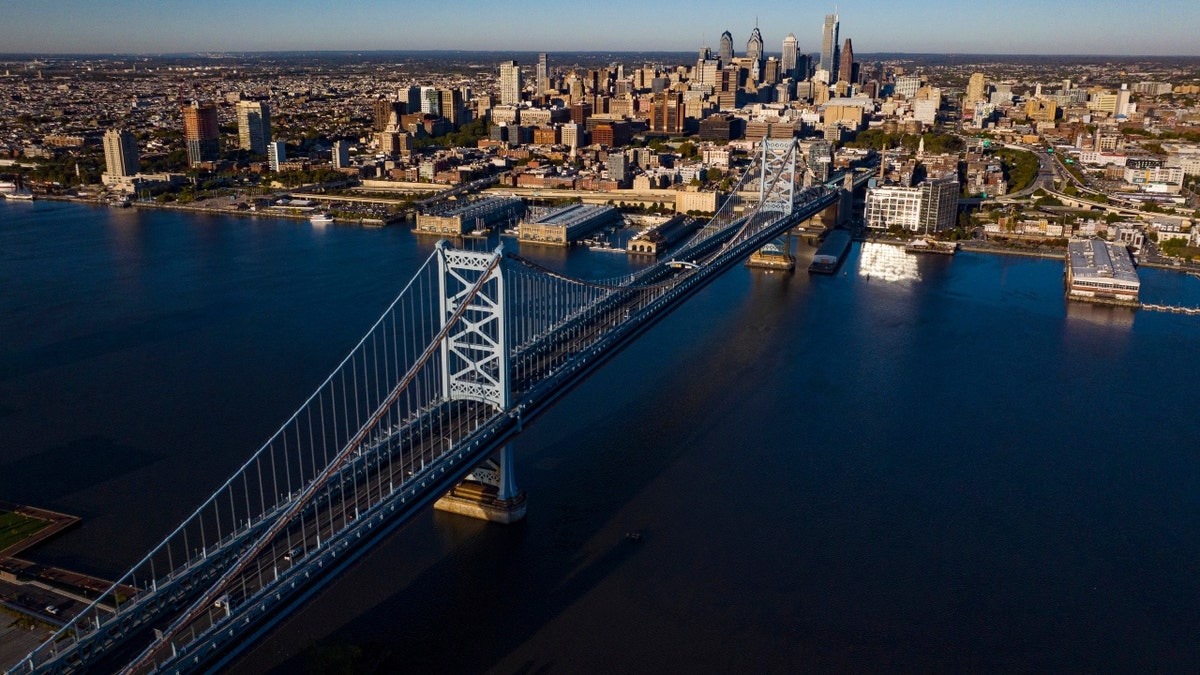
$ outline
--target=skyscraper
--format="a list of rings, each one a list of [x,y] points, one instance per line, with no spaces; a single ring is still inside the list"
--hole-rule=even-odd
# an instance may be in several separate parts
[[[266,155],[266,147],[271,138],[269,106],[261,102],[249,101],[237,101],[236,108],[239,136],[239,147],[254,154]]]
[[[333,142],[331,156],[334,169],[341,169],[349,167],[349,142],[342,140]]]
[[[405,103],[405,113],[415,113],[421,110],[422,102],[421,89],[416,86],[411,86],[406,89],[401,89],[398,96],[399,100]]]
[[[988,95],[985,74],[977,72],[971,75],[968,82],[964,104],[969,104],[988,100]]]
[[[837,70],[838,66],[837,57],[839,26],[839,17],[836,13],[825,17],[822,35],[820,68],[828,71],[831,83],[837,81]]]
[[[501,105],[519,105],[521,100],[521,93],[522,89],[520,68],[516,61],[500,62],[499,71]]]
[[[790,33],[783,39],[781,68],[782,66],[784,78],[801,79],[797,75],[797,65],[798,41],[794,34]]]
[[[456,130],[464,121],[464,109],[462,93],[459,89],[446,89],[439,91],[440,103],[440,113],[442,117],[450,122]]]
[[[188,155],[189,164],[194,166],[203,162],[215,161],[219,159],[219,130],[216,106],[210,105],[202,105],[194,101],[191,105],[183,107],[182,112],[184,127],[184,134]]]
[[[717,74],[719,71],[719,61],[711,58],[706,48],[697,63],[693,80],[693,89],[706,90],[710,90],[716,87],[717,83]]]
[[[377,132],[385,130],[389,124],[399,124],[399,117],[407,112],[407,106],[406,102],[396,101],[381,98],[374,101],[373,106],[373,131]],[[405,95],[407,98],[407,91]]]
[[[718,57],[721,63],[721,67],[725,67],[731,64],[734,57],[732,34],[728,31],[724,31],[721,36]]]
[[[286,144],[281,141],[273,141],[268,144],[267,153],[269,167],[271,171],[276,172],[280,171],[280,165],[286,160]]]
[[[538,59],[536,79],[537,94],[545,93],[549,88],[549,72],[548,55],[545,53],[540,53]]]
[[[435,87],[429,86],[420,87],[420,112],[424,114],[441,115],[441,101],[439,92]]]
[[[746,54],[746,58],[752,59],[761,62],[763,59],[763,41],[761,32],[756,24],[747,43]]]
[[[854,66],[854,57],[851,39],[847,37],[841,50],[837,74],[836,81],[844,81],[850,83],[855,83]]]
[[[136,175],[139,171],[139,156],[136,138],[133,133],[126,130],[111,129],[104,134],[103,141],[106,163],[107,174],[112,178]]]

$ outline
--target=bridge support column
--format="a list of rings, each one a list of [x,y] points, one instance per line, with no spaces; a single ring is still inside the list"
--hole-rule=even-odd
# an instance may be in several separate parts
[[[793,210],[796,175],[795,146],[794,139],[778,140],[763,138],[760,177],[760,211],[768,213],[777,213],[781,217],[787,217]],[[746,263],[746,267],[791,271],[795,266],[795,259],[791,252],[793,239],[789,230],[750,256]]]
[[[435,503],[434,509],[487,521],[509,524],[523,519],[526,514],[526,493],[516,487],[512,443],[507,443],[498,454],[497,461],[489,459],[469,475],[458,485]]]
[[[752,253],[745,263],[746,267],[772,270],[791,271],[795,268],[795,257],[792,253],[792,235],[790,230],[759,250]]]

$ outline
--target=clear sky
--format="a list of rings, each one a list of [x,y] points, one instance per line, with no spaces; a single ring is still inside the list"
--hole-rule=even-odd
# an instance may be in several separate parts
[[[612,0],[584,3],[561,0],[478,1],[345,0],[0,0],[0,53],[145,53],[218,51],[329,50],[413,50],[438,49],[538,51],[675,51],[717,46],[722,30],[730,30],[740,54],[756,21],[755,10],[736,0]],[[856,52],[903,52],[1032,54],[1200,55],[1200,0],[1002,0],[989,3],[934,0],[848,1],[840,4],[841,38],[852,37]],[[795,32],[802,52],[819,52],[823,15],[835,7],[793,1],[764,3],[756,16],[769,52],[779,52],[786,33]]]

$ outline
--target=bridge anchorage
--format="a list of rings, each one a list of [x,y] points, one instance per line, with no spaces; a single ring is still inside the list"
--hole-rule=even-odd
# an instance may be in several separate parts
[[[606,280],[573,279],[500,248],[490,252],[462,251],[442,242],[358,344],[288,420],[188,517],[108,589],[9,672],[14,673],[185,673],[220,669],[387,535],[431,507],[508,523],[525,515],[525,498],[514,482],[512,441],[525,426],[637,337],[725,271],[839,200],[839,189],[819,184],[794,192],[794,144],[767,148],[757,159],[769,168],[750,168],[714,217],[669,257],[631,274]],[[740,203],[736,195],[754,178],[761,180],[759,203]]]

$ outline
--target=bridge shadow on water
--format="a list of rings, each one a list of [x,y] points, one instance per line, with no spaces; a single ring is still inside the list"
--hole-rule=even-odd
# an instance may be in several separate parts
[[[753,283],[717,281],[579,385],[516,439],[518,483],[530,493],[527,521],[506,527],[442,513],[425,513],[386,540],[244,657],[233,672],[506,672],[523,674],[574,671],[603,664],[558,661],[559,653],[532,660],[514,653],[541,653],[530,641],[536,638],[568,645],[572,640],[554,620],[598,601],[617,613],[629,597],[596,599],[595,594],[611,592],[613,578],[634,575],[628,565],[639,557],[652,556],[656,566],[670,565],[672,553],[661,548],[657,514],[632,507],[661,477],[682,463],[705,460],[688,455],[713,439],[724,420],[714,414],[698,424],[696,411],[747,397],[756,385],[753,368],[769,367],[775,340],[767,326],[778,320],[757,301],[729,295],[766,296],[768,310],[796,302],[779,300],[793,290],[786,276],[753,273]],[[702,363],[702,372],[688,365]]]

